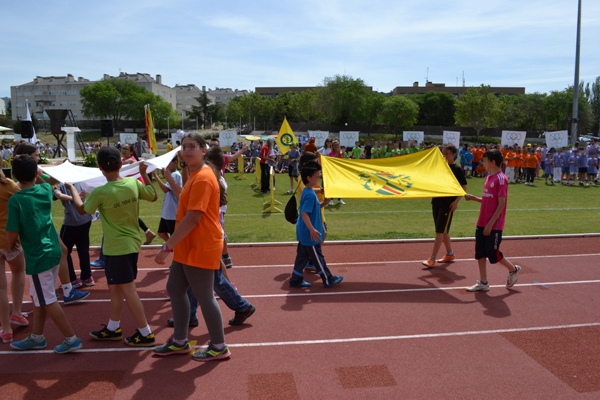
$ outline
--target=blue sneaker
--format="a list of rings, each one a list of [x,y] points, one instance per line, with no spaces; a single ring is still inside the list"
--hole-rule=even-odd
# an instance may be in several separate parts
[[[310,283],[303,280],[300,282],[294,282],[290,281],[290,283],[289,283],[292,288],[307,288],[312,286],[311,283]]]
[[[58,354],[63,354],[81,349],[83,347],[82,342],[80,338],[77,338],[73,343],[69,343],[66,339],[59,345],[54,348],[54,351]]]
[[[94,269],[104,269],[105,267],[105,262],[99,259],[90,263],[90,267]]]
[[[41,341],[37,341],[32,338],[31,334],[26,338],[18,342],[13,342],[10,344],[11,348],[18,350],[38,350],[43,349],[47,347],[47,343],[44,337]]]
[[[90,291],[80,291],[76,289],[71,289],[70,295],[68,296],[64,296],[64,304],[67,305],[76,303],[86,298],[90,295]]]
[[[306,265],[304,269],[308,271],[315,272],[317,271],[315,266],[314,265],[310,260]]]
[[[330,284],[324,284],[325,288],[330,288],[342,282],[343,280],[343,276],[331,276],[329,279]]]

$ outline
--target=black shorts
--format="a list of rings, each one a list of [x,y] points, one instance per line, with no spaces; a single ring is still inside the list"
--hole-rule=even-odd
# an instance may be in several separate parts
[[[587,173],[588,168],[586,167],[580,167],[578,171],[580,173]]]
[[[159,223],[158,232],[159,233],[167,233],[170,235],[172,235],[175,229],[175,220],[168,220],[161,218]]]
[[[484,227],[477,227],[475,238],[475,258],[478,259],[487,258],[492,265],[503,259],[503,255],[499,249],[502,238],[502,230],[492,230],[489,236],[483,236]]]
[[[137,276],[137,269],[138,253],[131,253],[131,254],[116,256],[111,256],[105,255],[105,271],[107,282],[110,285],[133,283]]]
[[[435,227],[436,233],[449,233],[450,228],[453,214],[449,209],[449,205],[436,205],[432,205],[433,216]]]

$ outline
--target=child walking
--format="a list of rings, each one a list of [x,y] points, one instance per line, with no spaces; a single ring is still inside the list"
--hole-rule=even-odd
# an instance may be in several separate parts
[[[46,317],[48,315],[66,339],[60,344],[53,349],[58,355],[82,349],[82,341],[74,333],[62,309],[57,301],[55,291],[62,252],[58,237],[52,221],[52,203],[53,191],[51,186],[46,183],[36,185],[35,181],[39,174],[37,163],[30,155],[18,155],[13,161],[12,175],[19,181],[21,189],[8,200],[8,218],[6,226],[8,248],[15,252],[19,249],[18,239],[21,239],[26,262],[26,272],[30,281],[30,293],[34,306],[34,311],[32,333],[24,340],[11,343],[12,348],[18,350],[33,350],[47,348],[47,343],[43,333]]]
[[[302,190],[300,202],[300,217],[297,222],[296,227],[296,234],[298,242],[297,250],[297,254],[292,275],[289,282],[290,286],[294,288],[304,288],[312,286],[309,282],[304,281],[303,276],[303,271],[309,261],[312,262],[321,278],[325,287],[329,288],[342,282],[344,276],[333,276],[327,267],[321,249],[321,244],[323,240],[325,232],[321,216],[321,209],[327,205],[330,199],[325,198],[320,204],[314,189],[318,186],[321,179],[321,166],[314,162],[308,162],[302,166],[301,177],[306,189],[311,190]]]
[[[468,292],[484,292],[489,291],[486,266],[486,257],[492,264],[499,263],[506,267],[509,271],[506,284],[507,289],[511,287],[516,283],[521,270],[520,266],[512,264],[500,251],[500,245],[502,238],[502,232],[504,228],[508,190],[508,182],[506,176],[499,170],[503,160],[502,154],[496,149],[485,151],[482,160],[485,169],[488,174],[484,186],[482,198],[469,194],[464,197],[468,201],[476,201],[481,203],[475,238],[475,257],[478,262],[480,277],[476,284],[468,288]]]
[[[104,185],[96,188],[88,195],[83,204],[75,187],[71,184],[64,185],[71,191],[74,204],[80,214],[92,214],[98,209],[100,213],[104,237],[105,270],[110,296],[110,318],[108,324],[98,331],[90,332],[92,339],[116,341],[123,338],[120,322],[124,300],[134,318],[137,328],[133,335],[125,338],[126,345],[145,347],[154,346],[155,340],[145,316],[143,305],[136,290],[137,264],[141,243],[138,227],[139,211],[139,200],[156,201],[157,195],[146,172],[148,166],[143,162],[138,167],[145,184],[134,178],[122,178],[119,173],[122,163],[119,151],[114,147],[103,147],[98,151],[97,159],[99,167],[108,182]]]

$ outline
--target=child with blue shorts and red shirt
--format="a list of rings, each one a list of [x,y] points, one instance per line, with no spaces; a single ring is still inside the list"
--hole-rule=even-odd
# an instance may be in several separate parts
[[[470,292],[484,292],[489,291],[486,266],[486,258],[491,264],[500,263],[509,270],[506,287],[510,288],[515,284],[521,271],[521,267],[513,264],[505,258],[499,248],[502,238],[502,232],[504,228],[508,190],[508,180],[500,168],[503,161],[503,156],[496,148],[485,152],[482,159],[482,163],[488,175],[485,182],[482,198],[469,194],[464,197],[468,201],[476,201],[481,203],[479,217],[477,221],[475,255],[479,265],[480,278],[475,285],[466,289]]]

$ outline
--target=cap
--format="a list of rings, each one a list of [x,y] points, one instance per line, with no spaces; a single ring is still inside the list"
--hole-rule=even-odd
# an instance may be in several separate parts
[[[99,165],[104,167],[109,166],[118,166],[121,162],[121,157],[119,151],[116,147],[110,146],[106,146],[108,147],[103,147],[98,151],[97,156],[97,161]]]

